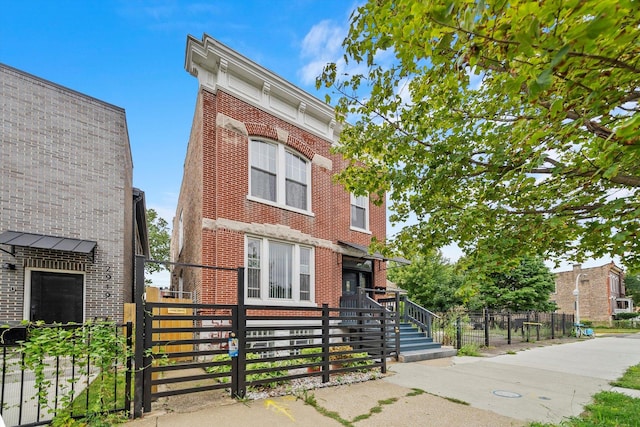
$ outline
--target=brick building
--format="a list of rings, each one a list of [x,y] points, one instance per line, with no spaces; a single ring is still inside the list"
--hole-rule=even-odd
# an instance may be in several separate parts
[[[122,319],[124,302],[132,302],[133,253],[148,253],[144,204],[144,193],[132,187],[132,162],[125,113],[123,109],[7,66],[0,64],[0,262],[0,317],[1,321],[42,320],[49,322],[79,322],[94,318]]]
[[[355,197],[333,180],[334,175],[346,166],[346,161],[329,150],[337,142],[340,130],[331,107],[205,34],[201,40],[188,36],[185,67],[199,82],[194,117],[184,167],[184,174],[173,228],[172,257],[173,261],[234,268],[246,265],[245,285],[245,303],[259,305],[319,306],[324,303],[336,307],[342,295],[355,293],[357,287],[384,288],[387,283],[383,257],[368,254],[367,248],[374,236],[382,241],[386,236],[386,204],[376,205],[367,197]],[[190,292],[197,303],[236,303],[236,276],[229,272],[175,267],[172,273],[172,288],[179,292]]]
[[[625,295],[624,271],[612,262],[602,266],[582,269],[580,264],[574,265],[571,271],[555,273],[556,291],[550,298],[557,303],[558,311],[568,313],[575,312],[576,298],[574,291],[577,283],[580,319],[599,322],[612,320],[612,316],[619,312],[633,312],[633,301]]]

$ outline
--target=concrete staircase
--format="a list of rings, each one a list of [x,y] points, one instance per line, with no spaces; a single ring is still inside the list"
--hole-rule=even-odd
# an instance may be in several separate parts
[[[432,338],[427,337],[425,333],[420,331],[416,326],[410,323],[400,323],[400,349],[399,362],[410,362],[455,356],[457,352],[454,348],[443,348],[440,343],[434,342]],[[392,341],[390,345],[394,346],[396,342]]]

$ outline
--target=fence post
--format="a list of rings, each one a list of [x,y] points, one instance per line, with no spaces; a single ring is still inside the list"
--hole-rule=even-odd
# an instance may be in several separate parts
[[[381,350],[382,352],[381,357],[382,355],[381,363],[382,361],[381,373],[385,374],[387,370],[386,360],[387,358],[387,334],[389,319],[388,314],[388,310],[383,308],[381,313],[382,319],[382,324],[381,333],[382,343]]]
[[[551,315],[551,339],[554,339],[555,337],[555,313],[552,312]]]
[[[144,339],[143,339],[145,351],[143,358],[143,374],[145,390],[143,401],[143,408],[144,412],[151,412],[151,396],[152,386],[151,382],[152,378],[151,374],[153,361],[152,354],[152,336],[153,314],[146,313],[145,317],[146,317],[144,324]]]
[[[485,309],[484,329],[485,341],[485,347],[489,347],[489,322],[490,318],[489,313],[489,308]]]
[[[322,375],[322,382],[326,383],[330,381],[330,363],[329,359],[330,355],[330,333],[329,322],[330,318],[329,307],[325,302],[322,306]]]
[[[127,350],[126,357],[125,385],[125,404],[124,406],[127,413],[131,413],[131,404],[132,400],[131,389],[131,382],[133,363],[133,359],[134,355],[130,352],[133,347],[133,335],[132,337],[133,327],[132,322],[127,322],[125,327],[126,331],[126,346]]]
[[[566,313],[562,313],[562,335],[563,337],[566,336]]]
[[[462,337],[461,322],[461,318],[458,316],[456,320],[456,348],[459,349],[462,347]]]
[[[508,312],[507,315],[507,342],[510,346],[511,342],[511,312]]]
[[[396,357],[396,361],[400,360],[399,359],[400,351],[400,324],[401,320],[400,318],[401,314],[399,310],[399,304],[398,307],[398,311],[396,311],[395,321],[394,332],[394,341]],[[396,294],[397,298],[399,294]]]
[[[138,418],[142,417],[143,409],[143,396],[151,391],[150,386],[145,388],[143,370],[143,361],[145,349],[144,344],[144,269],[145,257],[138,254],[135,258],[134,290],[135,296],[134,300],[136,312],[135,315],[135,339],[134,362],[135,371],[134,380],[134,407],[133,414],[134,418]]]
[[[246,394],[246,342],[247,320],[244,290],[244,275],[245,271],[244,267],[238,267],[237,272],[238,279],[237,290],[237,324],[235,328],[238,341],[238,354],[235,359],[237,360],[236,379],[237,388],[235,398],[244,398]]]

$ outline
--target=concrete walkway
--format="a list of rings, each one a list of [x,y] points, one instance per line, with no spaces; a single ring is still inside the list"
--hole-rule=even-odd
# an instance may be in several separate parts
[[[347,425],[364,426],[402,426],[425,425],[468,426],[476,427],[525,426],[532,421],[557,423],[567,417],[579,415],[594,394],[602,390],[612,390],[609,382],[620,377],[628,367],[640,363],[640,334],[618,337],[605,337],[521,351],[513,355],[504,355],[488,358],[456,357],[431,361],[390,365],[388,376],[381,380],[314,390],[299,398],[288,396],[241,403],[227,398],[192,412],[155,412],[126,425],[141,427],[188,426],[311,426],[315,427]],[[304,398],[320,407],[320,411],[305,403]],[[638,391],[621,390],[639,398]]]
[[[456,357],[449,366],[434,366],[426,362],[394,365],[393,369],[398,374],[385,379],[385,381],[407,387],[418,387],[435,394],[468,402],[472,406],[521,420],[558,423],[564,418],[579,415],[592,396],[600,391],[613,389],[608,382],[618,379],[628,367],[640,363],[640,333],[621,337],[606,337],[584,340],[566,344],[537,348],[510,355],[504,355],[488,358]],[[639,391],[627,391],[627,393],[640,397]]]

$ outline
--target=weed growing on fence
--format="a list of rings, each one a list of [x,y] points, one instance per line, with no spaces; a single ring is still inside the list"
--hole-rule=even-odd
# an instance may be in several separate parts
[[[84,324],[46,325],[42,322],[23,322],[23,326],[27,328],[27,339],[18,343],[17,352],[21,357],[16,364],[19,369],[33,372],[35,380],[34,386],[37,391],[34,398],[47,413],[56,414],[52,425],[68,426],[73,424],[73,406],[80,380],[88,382],[93,375],[100,379],[118,372],[118,359],[123,362],[129,355],[125,335],[117,332],[117,324],[110,322],[88,322]],[[92,398],[82,411],[93,419],[106,418],[108,411],[113,408],[115,402],[113,393],[114,382],[98,381],[89,385]],[[72,378],[64,378],[57,383],[59,373],[58,368],[65,364],[72,364],[77,370]],[[55,394],[57,389],[57,401],[49,394]],[[125,389],[123,384],[120,389],[124,395]]]

